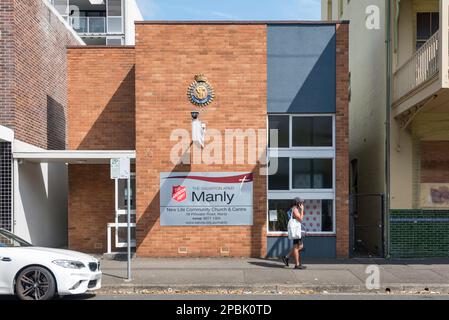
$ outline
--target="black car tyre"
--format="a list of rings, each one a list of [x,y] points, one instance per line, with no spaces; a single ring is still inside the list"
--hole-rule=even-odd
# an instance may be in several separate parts
[[[56,292],[56,283],[53,276],[47,269],[37,266],[32,266],[24,269],[20,273],[16,279],[15,289],[16,293],[19,299],[24,300],[49,300],[53,298]]]

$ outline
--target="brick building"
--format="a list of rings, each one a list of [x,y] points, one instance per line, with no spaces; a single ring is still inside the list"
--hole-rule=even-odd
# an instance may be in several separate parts
[[[102,254],[108,249],[117,250],[126,245],[124,229],[127,190],[123,180],[110,180],[109,159],[116,157],[130,157],[132,161],[133,178],[130,192],[133,218],[133,243],[139,256],[165,257],[192,256],[277,256],[291,247],[285,233],[287,212],[294,197],[299,195],[306,200],[306,224],[310,234],[305,241],[309,257],[347,257],[349,250],[348,183],[348,23],[258,22],[137,22],[136,27],[136,45],[132,47],[68,47],[68,151],[48,153],[41,156],[69,163],[69,248]],[[200,147],[197,141],[192,144],[192,111],[199,112],[199,121],[207,126],[205,147]],[[232,130],[244,132],[244,159],[239,158],[237,141],[242,136],[232,138],[233,143],[230,147],[225,134]],[[278,166],[268,177],[263,172],[267,158]],[[267,142],[267,129],[277,129],[278,139]],[[254,145],[263,156],[250,160]],[[193,105],[186,94],[192,84],[191,100],[201,106]],[[212,162],[203,161],[205,153],[214,158]],[[182,141],[184,132],[189,136],[187,146]],[[108,244],[107,225],[112,232]],[[201,154],[201,161],[195,161],[195,155]],[[256,133],[258,139],[252,140],[251,133]],[[181,144],[181,151],[172,151]]]
[[[67,78],[66,46],[85,44],[59,15],[47,0],[32,1],[22,0],[2,0],[0,7],[0,227],[11,230],[36,244],[62,246],[67,245],[67,220],[66,213],[67,167],[63,164],[33,163],[25,160],[13,159],[14,152],[41,152],[49,150],[62,150],[66,148]]]

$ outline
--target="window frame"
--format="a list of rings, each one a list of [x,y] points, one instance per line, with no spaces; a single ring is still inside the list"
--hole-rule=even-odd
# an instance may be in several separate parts
[[[331,113],[315,114],[287,114],[271,113],[267,115],[267,128],[269,129],[269,116],[289,116],[289,148],[272,148],[268,145],[267,160],[274,157],[281,158],[289,158],[289,190],[269,190],[268,175],[266,177],[267,207],[266,218],[267,224],[266,228],[267,236],[287,236],[289,232],[283,231],[270,231],[269,216],[269,200],[285,200],[292,199],[299,194],[305,200],[332,200],[333,220],[333,231],[312,232],[308,234],[311,236],[336,236],[336,207],[335,203],[336,193],[336,115]],[[293,159],[332,159],[332,189],[293,189],[293,165],[292,167]],[[293,147],[293,120],[296,117],[332,117],[332,146],[328,147]],[[270,134],[268,129],[267,136]]]
[[[428,39],[419,38],[418,37],[418,14],[426,14],[430,15],[430,21],[429,19],[430,27],[430,31],[432,31],[432,15],[436,13],[441,14],[438,10],[432,11],[434,10],[415,10],[414,15],[414,43],[413,52],[417,52],[420,48],[417,48],[418,42],[423,42],[425,43],[429,38],[433,36],[435,34],[431,34]],[[440,24],[438,29],[440,31],[441,27]]]

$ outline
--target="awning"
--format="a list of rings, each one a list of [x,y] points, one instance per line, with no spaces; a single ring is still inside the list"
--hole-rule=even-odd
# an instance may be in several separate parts
[[[24,160],[37,163],[56,163],[79,164],[109,164],[111,159],[118,158],[130,158],[132,163],[135,162],[136,154],[136,150],[114,150],[110,151],[74,150],[46,150],[42,151],[13,152],[13,158],[19,160]]]

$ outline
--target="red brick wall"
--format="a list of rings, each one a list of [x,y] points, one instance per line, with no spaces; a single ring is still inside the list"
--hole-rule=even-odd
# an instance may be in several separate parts
[[[14,52],[13,31],[14,27],[13,4],[13,0],[1,0],[0,5],[0,83],[0,125],[8,126],[12,128],[14,124],[14,93],[13,95],[14,83],[13,79],[14,71]]]
[[[97,150],[135,150],[135,82],[134,47],[75,47],[68,49],[68,76],[69,94],[68,101],[69,105],[68,112],[68,149]]]
[[[75,250],[92,253],[102,253],[106,252],[107,244],[107,224],[114,222],[115,216],[115,190],[114,181],[110,179],[110,170],[108,165],[71,165],[69,171],[69,197],[68,201],[69,209],[68,221],[69,231],[69,248]]]
[[[181,128],[191,131],[191,111],[195,109],[186,98],[187,87],[192,83],[195,74],[204,73],[215,88],[216,100],[204,110],[201,120],[207,123],[208,128],[223,131],[227,128],[266,129],[266,25],[162,25],[138,24],[136,43],[136,112],[137,186],[137,227],[138,256],[184,256],[178,253],[178,247],[188,248],[187,256],[220,256],[220,248],[229,248],[229,256],[266,256],[266,178],[259,175],[259,167],[254,165],[206,165],[176,166],[170,162],[170,153],[173,143],[169,140],[172,128]],[[254,226],[222,227],[159,227],[159,173],[172,171],[219,172],[254,171],[255,175],[254,188]]]
[[[69,87],[68,124],[68,147],[72,150],[135,150],[135,104],[134,49],[129,47],[116,48],[112,47],[73,47],[68,49],[68,83]],[[69,244],[71,249],[102,253],[106,252],[106,230],[107,223],[114,222],[115,212],[114,183],[110,178],[110,170],[108,165],[69,165]]]
[[[422,141],[421,144],[421,183],[449,183],[449,156],[448,152],[449,148],[449,141]]]
[[[0,86],[0,124],[6,124],[15,130],[15,134],[18,139],[42,148],[55,149],[64,149],[66,144],[66,107],[67,103],[66,60],[66,46],[79,44],[75,37],[42,1],[14,0],[2,0],[0,11],[0,27],[3,33],[0,41],[2,65],[0,71],[0,80],[5,86]]]
[[[336,53],[337,73],[336,120],[336,220],[336,246],[337,258],[347,258],[349,255],[349,126],[348,121],[349,115],[348,111],[349,101],[348,97],[349,79],[349,24],[341,24],[336,26]]]

